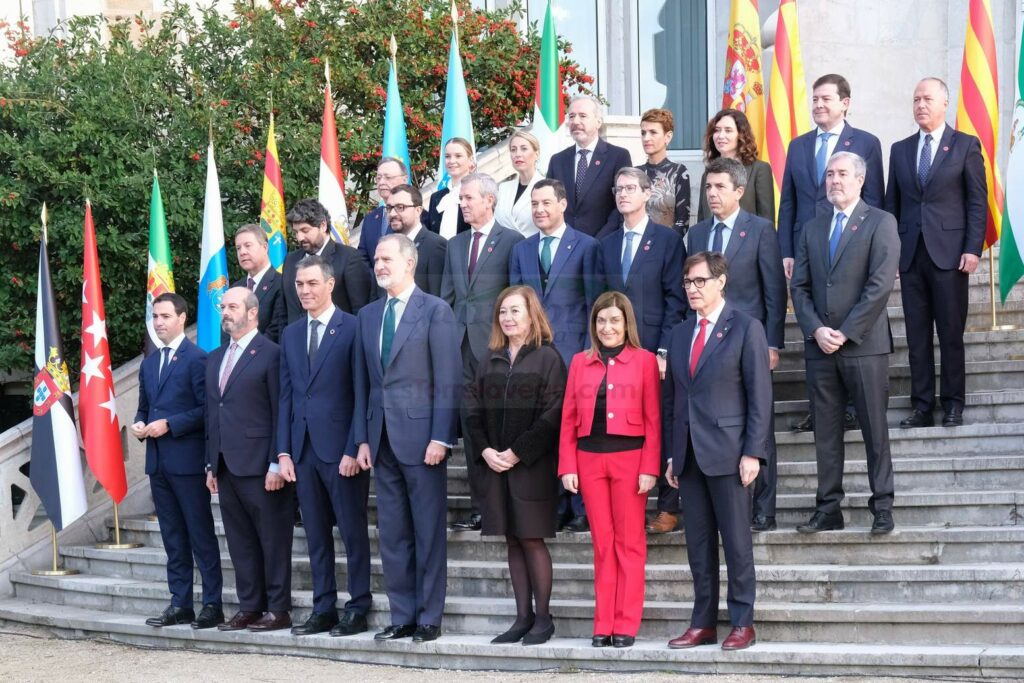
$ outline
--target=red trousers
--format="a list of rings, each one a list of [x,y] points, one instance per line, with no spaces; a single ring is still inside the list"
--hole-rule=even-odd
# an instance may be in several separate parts
[[[641,622],[645,593],[646,538],[645,529],[645,511],[647,496],[638,494],[641,454],[640,450],[606,453],[580,452],[578,456],[579,484],[591,530],[594,557],[595,587],[594,635],[636,635]]]

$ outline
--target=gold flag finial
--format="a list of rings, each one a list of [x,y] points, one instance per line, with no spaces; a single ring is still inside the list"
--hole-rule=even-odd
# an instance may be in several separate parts
[[[45,201],[42,206],[41,214],[42,232],[42,238],[43,242],[47,242],[47,215],[48,217],[47,206]]]
[[[390,40],[390,53],[393,61],[396,59],[398,46],[397,41],[393,33]]]

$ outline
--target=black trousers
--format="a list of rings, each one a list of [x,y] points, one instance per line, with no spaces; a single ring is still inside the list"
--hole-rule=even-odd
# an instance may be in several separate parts
[[[469,437],[469,431],[464,420],[460,418],[460,425],[464,451],[467,455],[465,459],[466,463],[471,505],[470,513],[478,513],[480,509],[480,502],[484,494],[480,489],[480,477],[477,471],[477,467],[486,467],[486,464],[474,462],[474,458],[467,456],[475,449]],[[472,350],[467,333],[462,339],[461,352],[463,363],[463,382],[465,386],[474,381],[478,364],[478,360]]]
[[[774,393],[772,399],[772,426],[766,446],[766,455],[767,465],[761,467],[754,484],[753,515],[762,515],[768,517],[774,517],[776,513],[777,483],[777,452],[774,423]]]

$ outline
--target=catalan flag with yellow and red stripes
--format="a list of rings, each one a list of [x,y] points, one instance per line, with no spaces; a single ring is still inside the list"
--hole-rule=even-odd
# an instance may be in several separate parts
[[[722,108],[733,109],[744,112],[751,126],[758,150],[764,147],[765,97],[758,0],[732,0],[727,41]]]
[[[998,76],[995,40],[991,10],[989,0],[970,0],[957,109],[956,129],[979,138],[984,159],[988,194],[988,217],[986,225],[985,248],[989,247],[999,240],[1002,221],[1004,194],[999,171],[996,165],[996,146],[999,130]]]

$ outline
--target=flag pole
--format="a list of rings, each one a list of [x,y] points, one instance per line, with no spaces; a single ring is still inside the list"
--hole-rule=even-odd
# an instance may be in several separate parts
[[[144,547],[142,543],[129,542],[125,543],[121,541],[120,527],[119,506],[116,500],[113,504],[113,518],[114,538],[113,542],[105,542],[97,543],[93,546],[98,549],[118,550],[139,548]]]
[[[66,568],[60,568],[58,565],[58,551],[57,534],[55,526],[51,523],[52,560],[51,569],[47,570],[36,570],[31,573],[37,576],[69,576],[79,574],[78,570]]]
[[[994,255],[994,244],[988,248],[989,255],[990,275],[991,313],[991,324],[990,331],[1011,331],[1019,329],[1019,326],[1015,324],[999,324],[997,318],[996,295],[996,281],[997,273]]]

